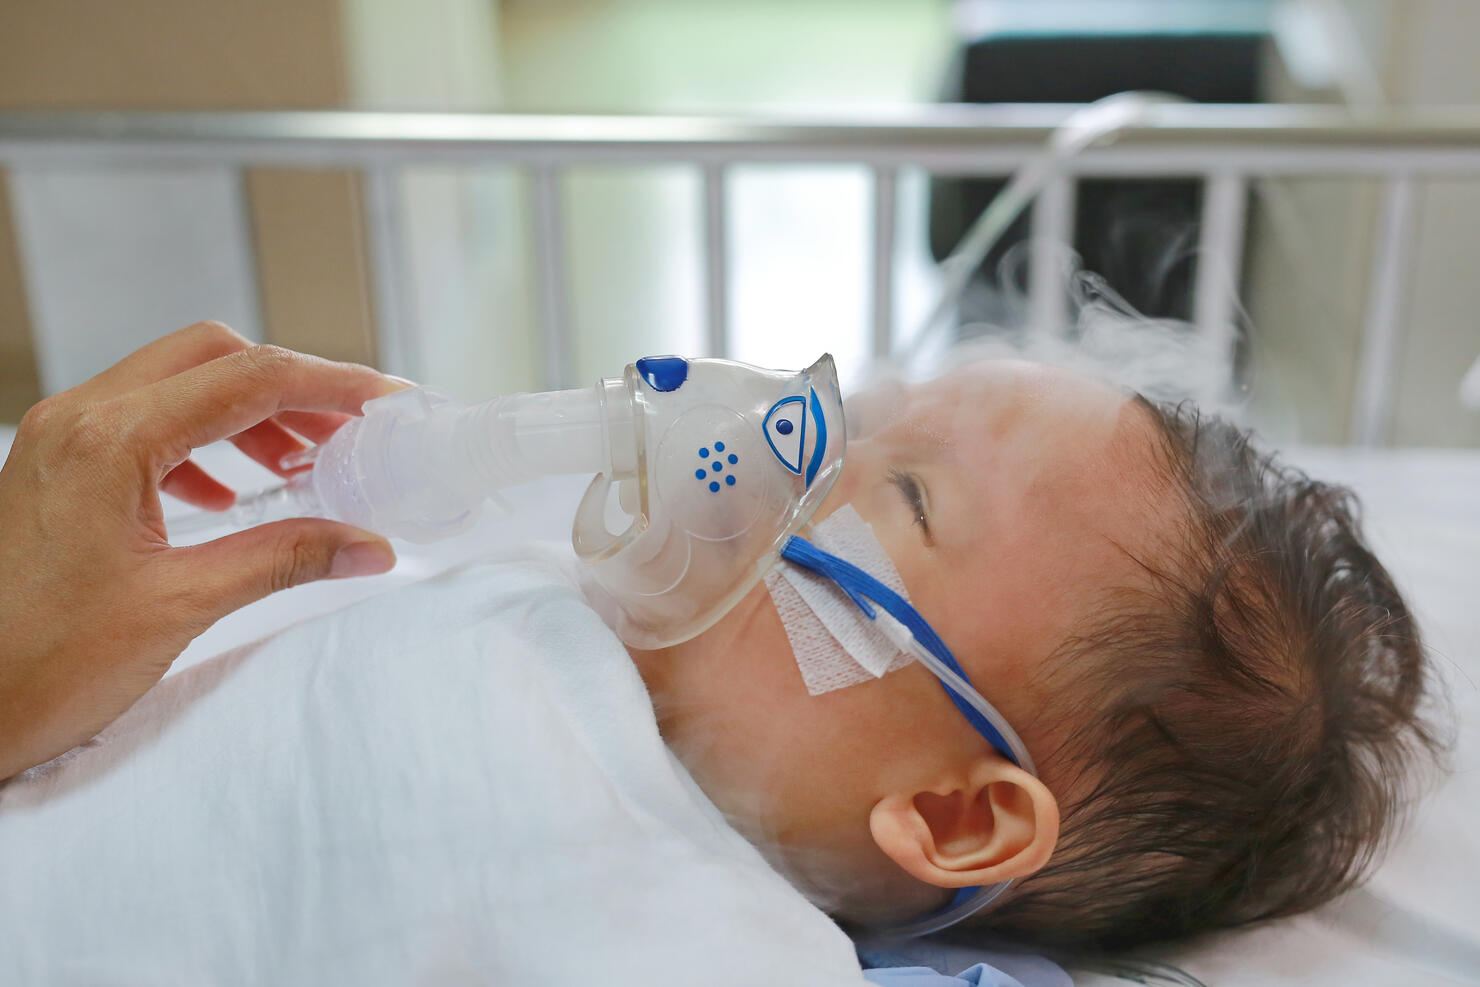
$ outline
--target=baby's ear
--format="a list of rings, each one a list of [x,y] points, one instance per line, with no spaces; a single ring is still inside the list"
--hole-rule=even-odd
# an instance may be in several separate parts
[[[927,788],[914,790],[915,786],[887,795],[872,808],[869,825],[876,844],[904,870],[923,883],[946,888],[981,886],[1030,875],[1046,864],[1059,836],[1059,812],[1055,798],[1040,780],[995,753],[945,775]]]

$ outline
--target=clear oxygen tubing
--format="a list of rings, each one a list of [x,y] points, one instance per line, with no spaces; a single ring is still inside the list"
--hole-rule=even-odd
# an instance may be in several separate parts
[[[1158,107],[1183,100],[1167,94],[1126,92],[1107,97],[1074,112],[1055,130],[1043,150],[1019,168],[973,223],[949,257],[940,264],[945,278],[934,305],[913,335],[900,346],[898,356],[906,368],[913,368],[940,334],[949,329],[960,298],[985,257],[1009,227],[1050,181],[1062,174],[1066,163],[1091,147],[1107,143],[1124,130],[1146,123]]]
[[[172,538],[189,537],[208,532],[234,531],[285,518],[320,516],[320,511],[309,473],[299,473],[280,486],[239,498],[234,506],[224,511],[195,511],[177,518],[167,519],[167,530]]]

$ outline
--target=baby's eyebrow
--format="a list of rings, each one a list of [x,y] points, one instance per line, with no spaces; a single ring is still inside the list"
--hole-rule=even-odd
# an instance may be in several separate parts
[[[956,443],[940,429],[921,423],[910,424],[909,435],[913,445],[920,450],[928,450],[943,456],[954,456],[956,449]]]
[[[939,400],[917,402],[909,417],[909,422],[903,423],[903,431],[914,441],[941,452],[956,446],[952,438],[952,433],[971,428],[971,423],[964,419],[960,401],[950,413],[941,413]],[[941,425],[941,420],[947,422],[946,426]]]

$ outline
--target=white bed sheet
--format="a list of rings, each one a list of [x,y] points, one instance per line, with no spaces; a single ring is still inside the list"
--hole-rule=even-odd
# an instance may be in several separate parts
[[[1309,448],[1293,451],[1289,457],[1318,477],[1352,485],[1363,498],[1370,538],[1414,606],[1448,689],[1456,732],[1451,768],[1415,813],[1411,827],[1377,872],[1366,893],[1308,915],[1159,951],[1156,956],[1217,987],[1298,984],[1314,987],[1361,984],[1442,985],[1480,982],[1480,715],[1480,451]],[[201,636],[176,665],[181,667],[289,625],[396,586],[427,578],[467,559],[529,537],[561,537],[585,481],[563,478],[514,492],[517,514],[487,521],[467,537],[447,546],[400,546],[402,563],[387,576],[300,587],[243,609]],[[259,488],[272,478],[226,446],[203,449],[199,458],[215,474],[245,490]],[[1088,987],[1118,982],[1101,974],[1075,973],[1075,984]],[[11,432],[0,430],[0,449],[8,449]],[[170,503],[166,517],[182,514],[184,506]]]

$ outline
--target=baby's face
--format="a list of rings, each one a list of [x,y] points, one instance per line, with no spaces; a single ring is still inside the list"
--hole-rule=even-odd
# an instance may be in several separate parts
[[[1054,789],[1053,746],[1072,726],[1040,715],[1048,701],[1033,673],[1077,630],[1108,586],[1135,583],[1138,569],[1126,553],[1151,553],[1166,525],[1153,422],[1123,392],[1064,371],[1018,361],[983,363],[925,384],[884,388],[849,403],[849,439],[843,472],[815,520],[849,502],[873,530],[900,573],[912,602],[957,656],[982,694],[1006,716],[1039,762],[1040,776]],[[665,737],[719,806],[757,828],[751,834],[788,844],[837,846],[850,841],[867,850],[867,809],[931,752],[954,753],[986,748],[925,668],[916,664],[875,681],[816,696],[808,695],[767,591],[761,585],[709,632],[667,651],[634,655],[655,699]]]

